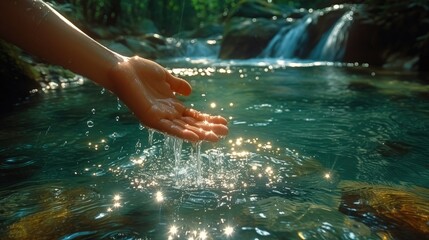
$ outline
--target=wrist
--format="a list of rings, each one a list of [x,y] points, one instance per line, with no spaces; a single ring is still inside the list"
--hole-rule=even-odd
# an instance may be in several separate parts
[[[93,58],[91,66],[88,68],[88,72],[85,75],[93,81],[105,88],[112,91],[115,85],[114,80],[112,77],[112,73],[121,63],[126,62],[128,58],[117,53],[113,51],[94,41],[94,44],[96,44],[96,53],[94,53],[90,56]]]

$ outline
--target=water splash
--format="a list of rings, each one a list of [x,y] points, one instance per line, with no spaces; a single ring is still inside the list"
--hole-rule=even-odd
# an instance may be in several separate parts
[[[195,163],[196,161],[196,166],[195,181],[197,186],[200,187],[202,183],[202,169],[201,148],[202,142],[200,141],[195,143],[194,142],[193,146],[195,149],[195,151],[193,156]]]
[[[173,144],[174,163],[174,167],[176,182],[176,184],[179,177],[179,173],[181,157],[182,150],[183,140],[178,138],[172,138]]]

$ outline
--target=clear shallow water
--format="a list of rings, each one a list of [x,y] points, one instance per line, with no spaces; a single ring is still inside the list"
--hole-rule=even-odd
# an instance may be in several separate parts
[[[230,135],[217,144],[205,143],[194,145],[150,131],[140,126],[134,117],[114,96],[91,83],[48,91],[33,102],[20,106],[18,110],[0,119],[2,130],[0,136],[1,173],[0,208],[0,237],[7,239],[257,239],[377,239],[389,223],[376,221],[363,223],[339,211],[341,192],[339,185],[349,180],[367,184],[394,186],[399,189],[417,186],[429,189],[429,166],[427,162],[429,139],[429,114],[428,87],[419,82],[417,75],[406,73],[388,73],[364,67],[318,62],[294,62],[263,60],[223,62],[207,59],[194,60],[178,59],[161,62],[175,73],[189,80],[194,88],[193,96],[183,99],[185,104],[212,114],[220,114],[230,119]]]

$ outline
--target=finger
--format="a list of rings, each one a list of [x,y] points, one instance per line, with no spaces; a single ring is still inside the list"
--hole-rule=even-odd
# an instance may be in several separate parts
[[[190,84],[185,80],[174,76],[169,73],[167,73],[167,82],[170,86],[171,90],[180,94],[186,96],[190,95],[192,91],[192,88]]]
[[[196,127],[185,122],[177,119],[173,120],[173,122],[182,127],[191,131],[192,131],[199,136],[200,140],[203,140],[215,142],[219,140],[219,137],[212,131],[207,131],[202,128]]]
[[[177,112],[178,113],[181,115],[186,111],[186,107],[184,106],[182,102],[181,103],[178,99],[174,99],[173,105]]]
[[[161,119],[159,122],[159,130],[160,130],[170,135],[172,135],[192,142],[196,142],[200,140],[200,137],[195,133],[194,132],[184,128],[182,126],[178,125],[171,121],[166,119]]]
[[[211,131],[215,133],[217,135],[223,135],[223,136],[228,134],[228,127],[223,124],[217,124],[211,123],[207,121],[196,121],[194,118],[190,117],[182,117],[181,120],[182,120],[188,124],[196,127],[204,129],[206,131]]]
[[[220,116],[211,116],[207,114],[204,114],[200,112],[193,109],[186,109],[183,115],[191,117],[197,120],[198,121],[207,121],[213,123],[227,125],[227,120],[224,118]]]

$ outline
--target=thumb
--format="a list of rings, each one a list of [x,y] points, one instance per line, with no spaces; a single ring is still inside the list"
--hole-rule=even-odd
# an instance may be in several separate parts
[[[170,86],[171,90],[180,94],[186,96],[190,95],[192,91],[192,88],[190,84],[185,80],[178,77],[176,77],[170,74],[168,74],[167,78],[167,82]]]

